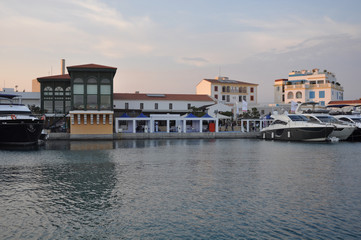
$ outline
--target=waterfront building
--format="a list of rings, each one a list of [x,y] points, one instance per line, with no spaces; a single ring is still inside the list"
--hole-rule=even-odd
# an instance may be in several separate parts
[[[288,79],[278,79],[274,81],[274,101],[276,104],[285,103],[290,103],[293,101],[298,103],[311,102],[309,101],[321,103],[319,105],[325,106],[331,101],[343,100],[343,94],[344,90],[340,83],[338,83],[334,74],[325,70],[322,72],[318,69],[314,69],[311,71],[304,70],[300,71],[293,71],[289,73]]]
[[[226,104],[230,106],[234,109],[238,106],[238,108],[242,108],[242,101],[246,101],[250,105],[258,104],[257,103],[258,84],[251,83],[234,80],[231,80],[227,77],[217,77],[214,79],[204,79],[199,82],[196,87],[196,94],[205,94],[210,96],[217,102]]]
[[[69,74],[65,74],[64,69],[64,65],[61,75],[42,77],[37,79],[40,83],[41,105],[41,109],[49,117],[59,116],[63,115],[63,119],[68,115],[70,119],[70,134],[113,134],[113,79],[117,69],[112,67],[94,64],[84,64],[86,65],[69,66],[67,69]]]
[[[126,113],[134,116],[138,115],[142,112],[148,115],[151,114],[173,114],[171,113],[185,114],[191,111],[193,107],[198,108],[215,104],[215,102],[212,98],[207,95],[191,94],[164,94],[142,93],[137,92],[135,93],[114,93],[114,111],[116,112],[116,116],[120,116],[121,114]]]

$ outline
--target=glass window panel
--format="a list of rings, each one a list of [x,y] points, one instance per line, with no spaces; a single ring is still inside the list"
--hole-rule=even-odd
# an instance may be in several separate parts
[[[87,109],[97,109],[97,95],[87,95]]]
[[[84,95],[74,95],[74,109],[84,109]]]
[[[101,83],[105,84],[103,83],[107,84],[110,84],[110,80],[108,79],[103,79],[102,78]]]
[[[74,83],[83,83],[83,80],[80,78],[76,78],[74,81]]]
[[[80,84],[75,84],[74,87],[74,94],[84,94],[84,85]]]
[[[53,113],[53,102],[51,101],[44,101],[44,109],[46,113]]]
[[[90,83],[94,84],[95,83],[96,85],[97,81],[95,78],[90,78],[90,80],[89,78],[87,82]]]
[[[68,96],[71,95],[71,87],[67,87],[65,90],[65,94]]]
[[[68,113],[71,109],[71,101],[65,101],[65,113]]]
[[[55,101],[55,113],[64,113],[63,101]]]
[[[87,85],[87,94],[97,94],[97,85]]]
[[[100,90],[101,92],[99,93],[104,94],[111,94],[111,86],[109,85],[101,85],[101,89]]]
[[[101,104],[100,108],[103,109],[111,109],[110,103],[111,99],[110,95],[102,95],[101,98]]]

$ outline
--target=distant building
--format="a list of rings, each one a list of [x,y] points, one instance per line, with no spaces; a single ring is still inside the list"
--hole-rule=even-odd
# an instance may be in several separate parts
[[[204,79],[197,84],[196,89],[196,94],[205,94],[211,96],[215,101],[226,104],[233,107],[237,106],[241,107],[242,100],[248,102],[249,105],[257,104],[257,97],[258,89],[257,91],[258,84],[251,83],[234,80],[231,80],[227,77],[217,77],[214,79]]]
[[[184,114],[190,111],[192,107],[199,108],[215,104],[215,102],[212,98],[207,95],[189,94],[163,94],[141,93],[137,92],[135,93],[114,93],[114,110],[117,116],[125,112],[131,115],[139,115],[141,112],[147,114],[158,114],[175,113]]]
[[[291,103],[291,101],[299,103],[307,102],[311,101],[320,103],[320,105],[327,105],[329,101],[343,100],[343,88],[337,81],[334,74],[325,70],[321,73],[318,68],[311,71],[304,70],[300,71],[293,71],[289,73],[288,79],[278,79],[274,81],[274,102],[279,104],[284,103]]]

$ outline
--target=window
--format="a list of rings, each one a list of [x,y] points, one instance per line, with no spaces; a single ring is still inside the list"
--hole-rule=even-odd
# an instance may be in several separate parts
[[[242,96],[239,96],[239,97],[238,101],[241,102],[242,102]]]
[[[218,86],[214,86],[214,91],[218,92],[216,91],[218,91]]]
[[[222,95],[222,101],[225,101],[226,100],[226,96],[224,95]]]
[[[218,95],[216,93],[215,98],[216,99],[218,99]]]
[[[315,98],[315,92],[314,91],[310,91],[309,94],[309,98],[311,99]]]
[[[302,92],[298,91],[296,94],[296,98],[299,99],[303,98],[302,97]]]
[[[129,103],[127,101],[125,104],[125,109],[129,109]]]
[[[111,109],[111,81],[108,79],[102,79],[100,82],[100,109],[104,110],[105,109]]]
[[[226,87],[224,85],[222,88],[222,92],[226,92]]]
[[[252,93],[254,92],[254,88],[252,86],[250,89],[251,94]]]
[[[321,106],[325,106],[325,101],[321,101],[319,102]]]
[[[53,91],[52,93],[53,89],[49,86],[48,86],[44,88],[44,96],[48,96],[53,95]]]
[[[65,102],[61,101],[58,100],[54,102],[55,108],[54,110],[56,110],[53,112],[58,113],[64,113],[64,103]]]
[[[45,113],[53,113],[53,101],[44,101],[44,107]]]
[[[158,103],[155,103],[154,109],[155,108],[157,111],[158,107]]]
[[[97,96],[98,98],[98,92],[97,85],[95,84],[88,84],[87,87],[87,109],[97,109],[98,105]]]
[[[254,101],[254,96],[250,96],[250,101]]]
[[[173,104],[171,103],[169,103],[169,109],[172,110],[173,108]]]
[[[77,78],[74,80],[73,91],[73,99],[74,109],[84,109],[84,84],[82,79],[81,78]]]
[[[71,94],[71,87],[67,87],[65,90],[65,94],[66,96],[70,96]]]
[[[189,102],[187,105],[187,109],[191,109],[191,104]]]
[[[319,98],[325,98],[325,91],[319,91]]]
[[[227,92],[230,92],[230,86],[227,86]]]
[[[243,96],[243,100],[246,101],[247,100],[246,96]]]
[[[62,96],[64,94],[63,89],[62,87],[56,87],[55,89],[55,93],[53,93],[57,96]]]
[[[294,95],[293,96],[293,92],[288,92],[287,97],[289,99],[293,99]]]
[[[144,103],[140,103],[140,109],[143,110],[144,108]]]
[[[228,95],[226,96],[227,100],[225,101],[230,102],[230,96]]]

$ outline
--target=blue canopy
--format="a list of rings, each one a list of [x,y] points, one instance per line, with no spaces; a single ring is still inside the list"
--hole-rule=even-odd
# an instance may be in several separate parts
[[[190,113],[185,117],[188,118],[198,118],[195,116],[191,113]]]
[[[206,112],[206,114],[201,117],[203,118],[213,118],[208,114]]]
[[[128,118],[131,117],[127,115],[127,113],[124,113],[119,117],[124,118]]]
[[[147,116],[142,113],[138,116],[136,117],[138,118],[149,118]]]

